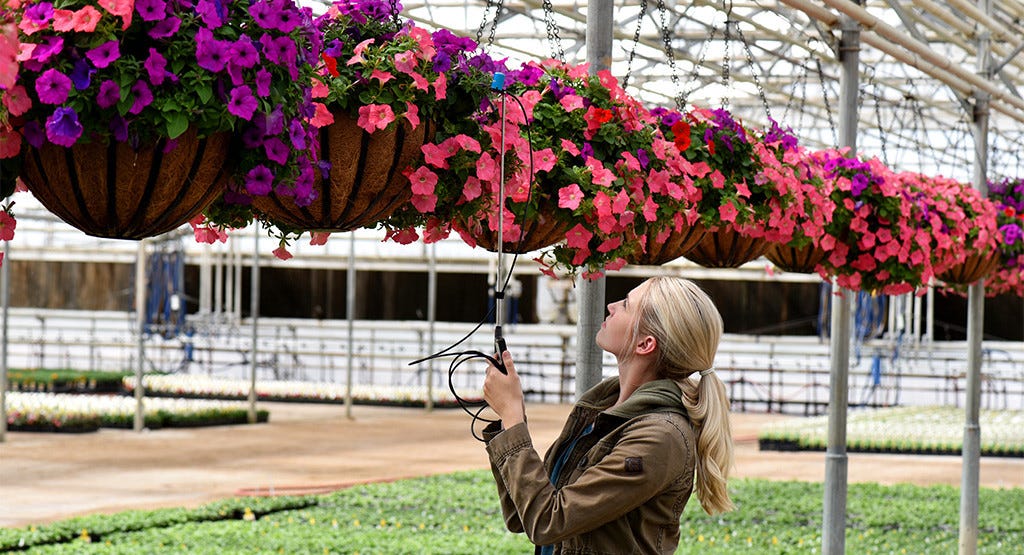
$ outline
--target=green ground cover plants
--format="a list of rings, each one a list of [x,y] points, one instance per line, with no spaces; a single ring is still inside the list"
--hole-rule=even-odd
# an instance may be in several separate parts
[[[131,372],[97,371],[81,371],[65,369],[13,369],[8,372],[8,388],[14,391],[76,392],[121,392],[123,378],[132,374]]]
[[[293,498],[237,498],[190,510],[132,511],[110,516],[85,517],[34,528],[0,529],[0,550],[23,550],[28,553],[121,554],[153,553],[340,554],[521,554],[533,551],[525,537],[508,533],[503,526],[492,479],[488,471],[470,471],[425,478],[360,486],[325,495]],[[750,554],[820,553],[823,484],[742,479],[731,482],[730,489],[738,510],[721,516],[707,517],[692,499],[681,521],[682,540],[677,553]],[[848,492],[846,548],[848,553],[927,554],[958,551],[959,490],[946,486],[922,487],[907,485],[850,484]],[[981,489],[978,554],[1024,554],[1024,512],[1024,489]]]
[[[854,452],[959,455],[962,449],[964,418],[963,408],[944,406],[908,406],[873,409],[852,409],[848,416],[846,431],[847,451]],[[980,410],[979,421],[982,430],[980,450],[983,456],[1024,457],[1024,410]],[[759,433],[759,443],[762,450],[826,450],[828,434],[828,415],[815,417],[788,419],[774,423]]]

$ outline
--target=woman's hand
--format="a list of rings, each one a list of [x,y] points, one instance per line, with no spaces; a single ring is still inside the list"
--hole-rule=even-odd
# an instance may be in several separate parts
[[[524,398],[520,381],[515,369],[511,354],[507,351],[501,354],[507,375],[491,364],[487,368],[483,391],[484,399],[500,418],[505,429],[525,421],[525,413]]]

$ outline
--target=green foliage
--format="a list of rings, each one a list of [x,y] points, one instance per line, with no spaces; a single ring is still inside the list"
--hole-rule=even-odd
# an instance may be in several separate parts
[[[122,554],[151,553],[270,553],[449,554],[522,554],[532,550],[527,538],[505,531],[491,475],[488,471],[475,471],[357,487],[318,497],[232,499],[189,510],[132,511],[115,515],[78,518],[31,530],[0,529],[0,551],[15,549],[22,538],[29,553]],[[681,541],[677,553],[752,554],[819,553],[821,546],[823,484],[807,482],[781,482],[741,479],[730,482],[730,493],[737,507],[733,512],[709,518],[692,499],[681,521]],[[955,553],[958,545],[959,490],[948,486],[923,487],[907,485],[850,484],[848,489],[846,549],[850,553]],[[1024,489],[980,490],[978,554],[1024,554],[1019,538],[1024,537]]]
[[[132,374],[128,372],[94,371],[80,371],[65,369],[28,369],[24,370],[10,370],[8,374],[9,389],[14,390],[37,391],[64,391],[77,390],[116,391],[120,390],[123,378]]]

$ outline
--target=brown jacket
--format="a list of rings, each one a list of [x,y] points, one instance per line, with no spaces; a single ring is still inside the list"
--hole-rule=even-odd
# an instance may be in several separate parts
[[[671,554],[678,546],[680,517],[693,489],[696,440],[680,400],[680,390],[672,380],[658,380],[642,385],[620,406],[609,409],[619,395],[618,377],[603,381],[583,395],[572,410],[561,435],[542,461],[534,448],[525,423],[503,431],[493,424],[484,434],[508,530],[523,533],[537,546],[554,545],[554,554]],[[594,430],[580,439],[563,466],[555,486],[549,479],[561,446],[570,442],[591,422]]]

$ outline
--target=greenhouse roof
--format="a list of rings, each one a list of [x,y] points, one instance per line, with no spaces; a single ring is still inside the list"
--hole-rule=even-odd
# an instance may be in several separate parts
[[[838,145],[839,85],[841,70],[838,53],[841,20],[848,17],[861,23],[858,151],[877,156],[894,169],[946,175],[969,183],[974,171],[972,124],[979,92],[991,97],[988,179],[1023,175],[1018,151],[1024,130],[1024,58],[1019,55],[1024,46],[1024,0],[991,1],[991,11],[966,0],[869,0],[864,8],[848,0],[678,1],[619,0],[615,2],[611,70],[633,95],[651,105],[725,107],[754,127],[765,124],[769,117],[792,128],[803,144],[816,149]],[[470,0],[419,0],[405,3],[404,14],[425,27],[446,27],[459,34],[477,38],[494,55],[506,55],[516,62],[553,56],[576,64],[586,60],[587,2],[556,0],[528,0],[513,2]],[[980,76],[978,54],[982,39],[989,41],[991,78]]]

